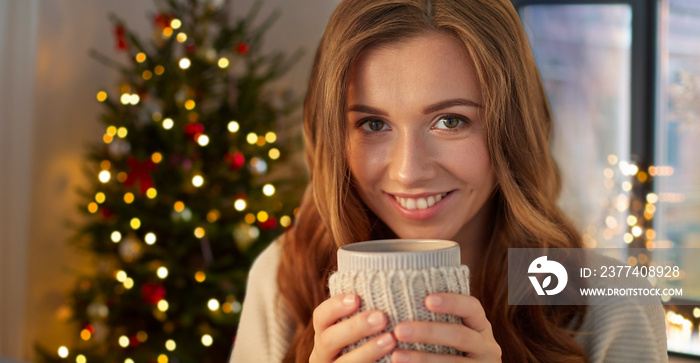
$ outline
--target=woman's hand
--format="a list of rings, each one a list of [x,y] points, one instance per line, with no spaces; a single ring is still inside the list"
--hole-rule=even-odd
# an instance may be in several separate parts
[[[391,333],[384,333],[368,341],[361,346],[339,357],[337,356],[343,348],[373,334],[380,332],[387,325],[387,319],[383,312],[374,310],[362,312],[348,319],[338,322],[338,320],[355,312],[359,307],[359,298],[353,294],[346,294],[332,297],[320,304],[313,312],[313,326],[315,331],[314,342],[314,348],[309,359],[311,363],[335,362],[339,363],[350,362],[373,362],[386,355],[395,347],[396,342]]]
[[[457,357],[449,355],[441,355],[430,353],[405,350],[396,350],[392,355],[392,363],[417,362],[501,362],[501,349],[493,336],[491,325],[487,319],[481,303],[475,298],[471,296],[449,293],[429,294],[425,301],[427,309],[436,313],[451,314],[462,318],[462,324],[416,321],[409,321],[398,323],[394,330],[394,335],[398,341],[441,345],[451,347],[468,354],[468,357]]]

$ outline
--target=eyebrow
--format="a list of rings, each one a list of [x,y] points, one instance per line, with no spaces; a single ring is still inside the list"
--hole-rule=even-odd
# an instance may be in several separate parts
[[[428,114],[442,110],[448,108],[455,106],[466,106],[473,107],[482,108],[483,106],[473,101],[461,98],[451,99],[442,101],[428,106],[423,109],[423,114]],[[365,105],[357,104],[349,106],[348,112],[358,112],[377,115],[382,116],[389,116],[386,112],[380,109]]]

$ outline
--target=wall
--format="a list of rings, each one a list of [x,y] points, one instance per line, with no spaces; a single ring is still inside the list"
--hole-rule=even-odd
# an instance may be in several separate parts
[[[15,109],[24,110],[23,119],[11,124],[24,126],[26,145],[14,149],[26,151],[19,155],[15,153],[0,160],[4,173],[0,173],[0,191],[13,187],[26,190],[23,209],[16,204],[0,203],[0,217],[14,216],[0,225],[0,236],[3,248],[0,263],[15,259],[11,280],[6,279],[6,263],[0,271],[2,300],[13,296],[12,305],[0,305],[0,356],[29,361],[33,360],[33,346],[37,340],[52,351],[79,338],[66,323],[65,294],[73,285],[75,271],[90,270],[93,264],[89,256],[79,253],[67,243],[73,232],[68,223],[81,221],[76,207],[78,200],[76,190],[88,182],[81,170],[84,164],[85,144],[101,139],[104,129],[97,120],[101,108],[95,99],[96,91],[113,87],[117,79],[116,73],[88,56],[89,49],[93,48],[117,60],[124,56],[116,51],[108,14],[114,13],[124,20],[130,28],[145,36],[150,33],[154,2],[138,0],[56,0],[52,1],[0,0],[0,20],[17,16],[19,10],[13,10],[20,3],[33,3],[36,22],[24,25],[36,33],[36,46],[28,43],[30,57],[21,64],[0,63],[0,74],[13,74],[23,66],[31,68],[36,80],[26,79],[33,94],[14,95],[17,99],[1,104],[16,103]],[[299,95],[303,95],[313,54],[326,22],[339,1],[315,0],[265,0],[260,16],[261,20],[274,9],[281,11],[281,17],[266,34],[265,48],[290,52],[300,48],[306,49],[306,54],[289,75],[280,81],[281,85],[292,87]],[[0,109],[0,150],[6,150],[10,146],[6,108]],[[245,14],[254,1],[233,1],[232,14]],[[13,39],[20,35],[16,30],[0,31],[0,39]],[[22,172],[15,177],[8,169],[19,165]],[[3,81],[2,96],[11,93]],[[2,41],[0,48],[7,50],[7,42]],[[25,220],[25,224],[15,224],[14,220]],[[7,191],[4,196],[14,195],[15,191]]]

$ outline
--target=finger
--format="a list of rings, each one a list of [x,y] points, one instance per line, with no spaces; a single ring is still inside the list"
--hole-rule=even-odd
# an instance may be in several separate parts
[[[406,350],[395,350],[391,356],[391,363],[439,363],[472,362],[476,362],[476,359],[451,355],[446,355]]]
[[[483,355],[486,351],[487,343],[484,337],[479,333],[461,324],[415,321],[410,322],[403,322],[397,325],[394,329],[394,335],[398,341],[431,344],[452,347],[460,351],[475,355]]]
[[[337,295],[326,300],[317,306],[313,313],[313,324],[315,332],[318,333],[323,331],[340,319],[351,314],[356,311],[359,306],[359,298],[353,294],[344,294],[342,295]]]
[[[341,356],[335,361],[336,363],[357,362],[373,362],[378,360],[384,356],[390,353],[396,344],[396,341],[390,333],[385,333],[370,340],[364,344],[348,353]]]
[[[334,356],[344,347],[354,343],[363,338],[370,336],[379,332],[386,326],[387,320],[383,312],[374,310],[362,312],[351,318],[343,321],[331,326],[320,334],[318,343],[325,347],[326,350],[335,352],[330,356]]]
[[[427,296],[425,302],[426,306],[429,310],[434,312],[455,315],[461,317],[464,325],[480,333],[491,332],[491,325],[486,317],[485,312],[479,300],[472,296],[450,293],[441,293],[437,294],[432,294]]]

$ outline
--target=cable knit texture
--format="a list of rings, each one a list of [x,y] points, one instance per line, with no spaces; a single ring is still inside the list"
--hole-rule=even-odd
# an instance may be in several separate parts
[[[372,336],[363,339],[345,348],[343,354],[348,352],[382,333],[392,331],[399,322],[411,320],[418,321],[432,321],[456,323],[461,323],[461,318],[451,315],[433,313],[426,308],[424,302],[427,295],[432,293],[449,292],[464,294],[469,294],[469,271],[467,265],[411,270],[355,270],[335,272],[329,279],[329,287],[331,296],[348,293],[354,293],[360,296],[361,303],[357,313],[369,310],[379,310],[384,312],[388,319],[387,325],[383,331]],[[409,343],[399,342],[398,348],[444,354],[464,355],[452,347],[415,343]],[[390,362],[390,356],[388,355],[377,362]]]
[[[236,337],[230,363],[276,363],[281,362],[292,338],[295,327],[292,317],[281,302],[276,278],[281,254],[280,242],[273,242],[257,259],[250,272],[238,333]],[[575,340],[586,350],[591,363],[668,362],[664,314],[661,306],[600,306],[590,306]],[[630,285],[617,285],[618,288],[637,287]]]

